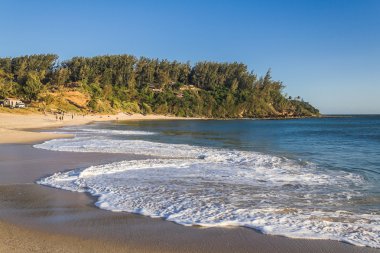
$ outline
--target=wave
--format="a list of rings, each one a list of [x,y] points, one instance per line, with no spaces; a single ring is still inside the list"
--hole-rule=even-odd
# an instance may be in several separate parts
[[[73,131],[78,134],[83,136],[84,135],[89,134],[94,135],[92,134],[109,135],[138,135],[136,136],[143,135],[154,135],[158,133],[153,132],[137,130],[124,130],[104,129],[98,128],[90,126],[84,127],[68,126],[70,127],[65,127],[61,129],[60,133],[64,132],[69,131],[68,133],[72,133]]]
[[[39,180],[39,184],[73,191],[86,192],[98,197],[96,204],[99,208],[114,211],[123,211],[142,214],[152,217],[161,217],[186,226],[197,225],[209,227],[218,226],[242,226],[257,229],[264,233],[299,238],[332,239],[346,242],[356,245],[380,248],[380,213],[375,211],[370,213],[360,212],[354,209],[364,196],[360,189],[366,182],[363,177],[351,172],[328,170],[319,167],[312,163],[304,163],[270,155],[246,151],[218,149],[181,144],[173,144],[154,142],[143,140],[120,140],[102,135],[96,138],[78,134],[74,139],[56,139],[34,146],[38,148],[61,151],[149,154],[155,157],[151,159],[118,162],[65,172],[61,172]]]

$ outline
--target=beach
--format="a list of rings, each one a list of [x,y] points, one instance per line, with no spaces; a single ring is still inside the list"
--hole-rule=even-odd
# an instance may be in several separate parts
[[[0,144],[13,143],[29,143],[42,141],[54,138],[70,137],[68,136],[69,135],[35,131],[37,129],[46,129],[67,126],[88,124],[94,122],[124,120],[144,120],[185,119],[179,117],[159,115],[126,114],[122,113],[114,115],[86,114],[88,115],[70,114],[66,114],[61,121],[59,118],[62,115],[31,113],[20,114],[12,113],[4,113],[0,112]]]
[[[54,115],[26,115],[0,114],[0,238],[0,252],[164,252],[324,252],[380,252],[378,249],[354,246],[336,241],[324,240],[292,239],[280,236],[265,235],[248,228],[204,228],[196,226],[183,226],[157,218],[153,218],[122,212],[111,212],[97,208],[94,204],[95,198],[85,193],[71,192],[42,186],[34,183],[40,178],[58,172],[124,160],[137,160],[147,158],[143,155],[92,153],[58,152],[33,148],[31,144],[54,138],[70,137],[70,135],[48,133],[39,131],[62,126],[86,124],[96,121],[116,120],[173,119],[169,117],[133,115],[101,115],[68,117],[63,121],[57,121]]]

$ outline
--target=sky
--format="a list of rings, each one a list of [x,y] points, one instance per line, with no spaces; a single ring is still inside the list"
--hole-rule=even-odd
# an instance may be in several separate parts
[[[380,114],[380,0],[245,0],[208,0],[158,1],[136,0],[125,1],[111,0],[33,0],[0,0],[0,57],[11,57],[30,54],[47,53],[56,53],[63,60],[76,56],[90,56],[110,54],[131,54],[137,56],[184,61],[189,61],[193,64],[199,61],[242,62],[261,77],[271,67],[273,79],[282,81],[286,87],[284,93],[293,96],[300,96],[326,114],[360,114],[367,113]]]

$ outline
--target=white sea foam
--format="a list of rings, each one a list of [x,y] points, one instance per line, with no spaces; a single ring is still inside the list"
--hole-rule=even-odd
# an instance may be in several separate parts
[[[362,246],[380,247],[380,213],[360,213],[352,207],[363,197],[358,189],[366,182],[361,176],[349,172],[324,170],[312,164],[303,164],[283,158],[253,152],[207,148],[181,144],[170,144],[139,140],[120,140],[108,138],[104,133],[96,138],[80,135],[73,139],[63,139],[47,141],[34,147],[60,151],[148,154],[155,156],[155,159],[125,161],[90,167],[85,169],[58,173],[42,179],[37,183],[73,191],[87,192],[99,198],[96,205],[103,209],[137,213],[153,217],[161,217],[185,225],[218,226],[244,226],[257,229],[265,233],[300,238],[330,239],[343,241]]]
[[[153,132],[137,130],[126,130],[106,129],[98,128],[90,126],[86,127],[81,126],[79,127],[74,126],[70,126],[68,127],[62,128],[60,133],[62,133],[62,129],[64,131],[71,131],[68,133],[72,133],[74,131],[78,133],[80,135],[90,134],[93,136],[94,134],[107,135],[154,135],[157,133]]]
[[[97,133],[102,134],[121,135],[152,135],[157,134],[153,132],[141,131],[123,130],[119,130],[101,129],[94,129],[88,128],[82,131],[85,131],[83,132]]]

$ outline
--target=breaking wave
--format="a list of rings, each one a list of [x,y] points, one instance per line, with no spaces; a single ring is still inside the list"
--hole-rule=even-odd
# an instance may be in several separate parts
[[[109,138],[108,134],[150,135],[155,133],[134,131],[111,132],[116,130],[86,130],[74,138],[51,140],[34,146],[38,148],[60,151],[120,153],[151,155],[152,159],[125,161],[95,166],[84,169],[58,173],[37,181],[41,184],[72,191],[87,192],[98,197],[96,204],[100,208],[113,211],[123,211],[137,213],[153,217],[161,217],[183,225],[220,226],[242,226],[257,229],[264,233],[297,238],[331,239],[342,241],[361,246],[380,247],[380,213],[360,212],[354,208],[366,197],[359,189],[367,182],[359,175],[344,171],[323,169],[311,163],[296,161],[285,158],[254,152],[211,148],[181,144],[172,144],[155,142],[144,140],[122,140],[115,138]],[[97,131],[100,135],[96,137],[84,134],[93,131]]]

